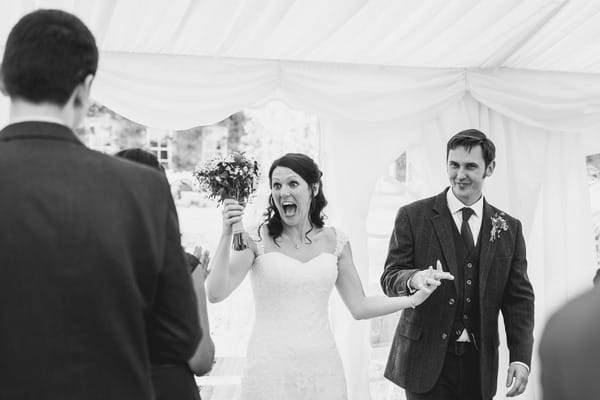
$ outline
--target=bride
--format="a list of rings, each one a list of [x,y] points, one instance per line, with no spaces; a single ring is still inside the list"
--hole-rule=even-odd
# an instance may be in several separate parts
[[[367,319],[420,305],[441,284],[440,279],[454,279],[449,273],[430,267],[427,280],[427,287],[407,297],[366,296],[354,264],[350,244],[343,232],[324,225],[323,209],[327,203],[322,187],[321,172],[313,160],[304,154],[290,153],[274,161],[268,173],[271,193],[264,221],[251,240],[248,249],[231,253],[232,225],[242,219],[243,207],[233,200],[225,201],[223,211],[223,231],[211,263],[210,272],[206,281],[208,298],[212,302],[222,301],[237,288],[249,272],[255,301],[255,321],[247,352],[247,364],[242,379],[241,396],[243,400],[278,400],[282,399],[343,400],[347,398],[345,378],[328,319],[328,301],[334,285],[355,319]]]

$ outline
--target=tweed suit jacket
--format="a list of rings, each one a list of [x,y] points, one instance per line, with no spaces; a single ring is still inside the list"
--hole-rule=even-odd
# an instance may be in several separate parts
[[[88,149],[81,143],[70,129],[62,125],[43,122],[23,122],[7,126],[0,133],[0,349],[0,398],[15,400],[35,399],[78,400],[82,399],[145,400],[153,398],[151,379],[151,364],[188,363],[201,336],[193,287],[181,246],[176,212],[167,181],[162,174],[147,167]]]
[[[518,220],[499,210],[484,201],[479,269],[479,311],[480,330],[479,357],[483,398],[490,398],[495,394],[497,383],[499,337],[498,328],[498,316],[501,311],[504,318],[511,361],[520,361],[530,365],[533,342],[534,293],[528,278],[525,248],[521,224]],[[454,300],[459,292],[456,286],[463,283],[456,281],[445,281],[425,302],[414,309],[407,309],[403,311],[394,337],[384,377],[411,392],[424,393],[432,389],[440,375],[446,354],[456,310]],[[436,196],[409,204],[398,211],[381,282],[382,289],[389,296],[407,296],[407,281],[416,271],[435,265],[437,259],[441,260],[444,270],[458,276],[458,267],[452,232],[455,224],[447,207],[446,190]],[[502,216],[509,228],[491,241],[492,217]]]

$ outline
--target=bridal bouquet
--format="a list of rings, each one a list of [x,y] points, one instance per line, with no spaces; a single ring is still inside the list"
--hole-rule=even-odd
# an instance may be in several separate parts
[[[217,203],[222,204],[225,199],[233,199],[245,205],[257,189],[259,174],[259,167],[256,161],[247,157],[243,152],[239,153],[235,152],[229,154],[225,157],[218,157],[208,160],[204,163],[198,166],[194,172],[194,176],[197,180],[202,191],[206,193],[208,198],[216,199]],[[233,225],[233,250],[240,251],[248,248],[248,237],[241,221]]]

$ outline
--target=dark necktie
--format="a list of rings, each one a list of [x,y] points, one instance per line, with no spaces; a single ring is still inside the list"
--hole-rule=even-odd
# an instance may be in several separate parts
[[[467,207],[461,208],[462,214],[462,220],[460,233],[463,240],[469,252],[474,248],[474,244],[473,235],[468,222],[469,219],[474,213],[473,209]]]

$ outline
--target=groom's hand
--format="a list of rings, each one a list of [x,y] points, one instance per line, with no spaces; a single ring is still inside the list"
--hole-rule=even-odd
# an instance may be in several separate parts
[[[514,397],[522,394],[525,390],[528,382],[528,378],[529,372],[524,366],[517,363],[512,363],[509,367],[507,376],[506,387],[512,386],[505,396],[510,397]]]
[[[442,279],[452,280],[455,278],[450,273],[443,271],[441,262],[438,259],[436,262],[436,269],[434,270],[432,266],[425,270],[421,270],[415,273],[411,278],[409,283],[410,287],[413,291],[436,287],[440,285]]]
[[[411,296],[413,303],[413,308],[418,305],[419,305],[425,301],[437,287],[441,285],[441,279],[447,279],[451,280],[455,278],[449,273],[443,271],[439,259],[436,264],[436,268],[435,271],[431,265],[426,271],[419,271],[425,273],[425,276],[423,280],[423,286],[420,286],[416,292]]]

